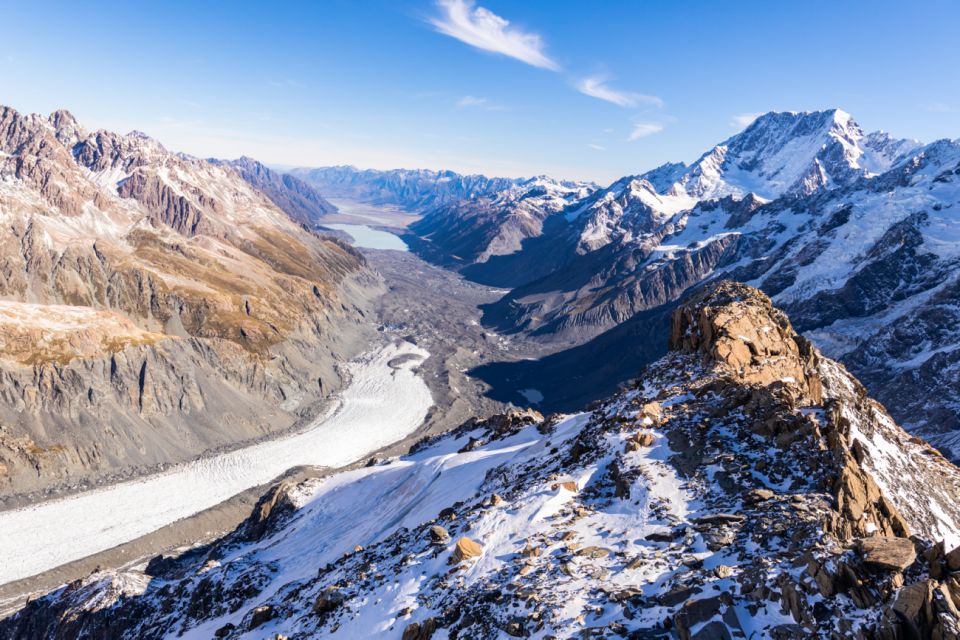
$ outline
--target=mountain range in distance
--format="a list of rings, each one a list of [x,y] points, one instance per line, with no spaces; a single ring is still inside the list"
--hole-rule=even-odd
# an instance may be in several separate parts
[[[460,199],[430,204],[403,235],[416,254],[478,282],[511,291],[484,309],[484,325],[500,333],[569,346],[541,360],[493,363],[473,372],[492,385],[494,395],[506,401],[523,402],[517,391],[533,387],[543,395],[542,408],[570,410],[606,392],[664,353],[664,344],[652,338],[667,325],[675,304],[704,283],[724,276],[759,287],[790,313],[797,327],[830,355],[845,363],[908,429],[925,437],[952,456],[958,447],[960,395],[957,307],[959,246],[955,231],[960,187],[960,141],[942,140],[926,143],[863,131],[849,114],[837,109],[819,112],[765,114],[741,132],[711,148],[692,164],[674,163],[616,181],[608,187],[538,178],[501,185],[495,181],[444,174],[446,191],[463,182]],[[321,189],[349,183],[356,193],[376,193],[375,199],[417,209],[424,203],[404,186],[411,175],[438,180],[440,174],[362,171],[340,168],[293,172]],[[490,192],[479,191],[476,185],[495,185]]]

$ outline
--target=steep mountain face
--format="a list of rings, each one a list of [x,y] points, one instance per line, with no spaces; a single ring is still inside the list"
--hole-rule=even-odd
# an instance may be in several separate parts
[[[3,340],[0,344],[0,488],[4,501],[18,493],[86,483],[184,459],[289,426],[302,410],[340,385],[337,362],[353,353],[353,336],[361,329],[364,300],[380,286],[360,255],[347,246],[307,232],[228,167],[168,152],[156,141],[136,132],[124,136],[105,131],[86,132],[68,112],[58,111],[48,118],[1,108],[0,117],[0,288]]]
[[[928,438],[950,455],[960,450],[958,347],[951,296],[956,292],[960,251],[957,235],[960,194],[960,142],[943,140],[926,145],[877,133],[865,134],[847,113],[837,110],[811,113],[770,113],[707,153],[690,166],[667,165],[643,175],[627,177],[545,218],[539,236],[527,239],[521,251],[462,268],[467,277],[513,290],[486,310],[485,323],[499,330],[581,342],[601,337],[643,313],[648,322],[665,322],[676,300],[708,280],[727,276],[761,288],[792,314],[798,327],[833,357],[846,363],[907,428]]]
[[[815,113],[771,113],[759,118],[743,132],[716,146],[691,165],[670,163],[641,175],[625,177],[607,188],[598,190],[564,212],[567,224],[555,234],[550,247],[578,255],[597,250],[609,244],[657,242],[664,226],[679,212],[691,209],[699,202],[727,198],[738,200],[748,198],[764,202],[784,196],[805,196],[820,190],[849,184],[861,177],[884,171],[905,158],[919,146],[916,142],[895,140],[881,133],[866,135],[847,113],[835,110]],[[460,225],[476,214],[468,202],[451,206],[445,214],[454,217]],[[544,207],[537,216],[542,219],[559,211],[555,207]],[[509,202],[500,203],[501,217],[509,218]],[[499,202],[484,202],[479,208],[485,210],[495,208]],[[429,233],[435,225],[423,229],[422,235]],[[491,210],[485,217],[495,217]]]
[[[562,210],[571,203],[588,195],[594,189],[591,184],[556,181],[543,176],[527,180],[497,193],[440,205],[426,212],[422,218],[409,226],[410,234],[405,238],[418,246],[414,249],[421,255],[450,268],[454,268],[486,262],[490,257],[515,253],[522,249],[524,240],[541,235],[543,222],[549,216]]]
[[[576,297],[579,316],[574,325],[602,330],[641,309],[649,308],[647,286],[635,286],[646,266],[677,242],[670,239],[684,229],[692,211],[721,209],[731,217],[724,229],[730,236],[738,233],[757,208],[772,201],[799,200],[862,180],[905,160],[917,146],[914,142],[892,140],[881,134],[865,135],[846,113],[836,110],[803,114],[773,113],[760,117],[748,129],[712,149],[691,166],[668,165],[639,176],[626,177],[569,207],[550,235],[536,247],[538,254],[557,253],[567,256],[565,264],[543,282],[540,274],[506,303],[514,307],[527,307],[513,323],[521,327],[529,315],[538,317],[540,323],[571,324],[564,311],[546,307],[535,295],[562,291],[565,300]],[[714,234],[714,248],[696,260],[708,243],[690,247],[686,255],[701,263],[688,277],[678,277],[678,285],[666,294],[669,299],[714,270],[731,240]],[[564,288],[555,280],[595,260],[590,254],[603,250],[612,255],[601,262],[626,261],[589,280],[587,290]],[[537,260],[540,256],[516,256],[513,263]],[[508,271],[514,266],[506,263],[499,270]],[[665,178],[677,178],[668,188]],[[488,272],[497,278],[493,264]]]
[[[278,172],[249,157],[242,157],[236,160],[228,161],[211,160],[211,162],[224,164],[233,168],[244,180],[266,196],[272,202],[296,221],[308,227],[314,227],[322,216],[335,213],[338,209],[323,197],[318,190],[295,176]]]
[[[846,185],[866,175],[882,173],[920,146],[914,141],[895,140],[881,133],[866,135],[850,115],[840,110],[834,110],[800,114],[790,113],[769,113],[757,119],[741,133],[718,145],[698,159],[670,188],[670,195],[694,197],[698,200],[714,199],[730,195],[741,197],[751,193],[768,200],[787,195],[808,195],[820,189]]]
[[[330,167],[293,169],[289,173],[315,187],[330,198],[341,198],[381,205],[394,205],[413,212],[418,212],[450,202],[494,194],[522,183],[522,179],[492,178],[481,175],[463,175],[450,171],[414,170],[399,169],[386,171],[369,169],[361,170],[351,166],[336,166]]]
[[[544,418],[531,411],[470,421],[451,434],[422,441],[409,455],[295,486],[280,485],[264,497],[244,526],[216,544],[175,558],[156,558],[140,569],[99,572],[39,598],[0,625],[0,638],[158,638],[166,636],[236,638],[375,637],[411,639],[521,637],[733,638],[954,638],[960,631],[960,508],[956,503],[960,471],[927,445],[901,430],[843,367],[819,354],[761,292],[726,281],[704,289],[673,315],[669,352],[628,389],[580,414]]]

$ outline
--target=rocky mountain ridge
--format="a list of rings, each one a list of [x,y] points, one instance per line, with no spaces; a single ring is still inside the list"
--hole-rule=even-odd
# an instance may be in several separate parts
[[[0,637],[137,637],[300,638],[330,635],[415,639],[483,637],[772,638],[954,638],[960,631],[960,509],[956,504],[960,471],[925,443],[903,432],[842,366],[820,355],[760,291],[723,281],[707,287],[673,314],[669,355],[648,367],[628,389],[580,414],[544,418],[532,411],[470,421],[451,434],[427,439],[405,456],[296,486],[280,485],[263,498],[246,524],[217,544],[122,572],[101,571],[35,600],[0,625]]]
[[[948,453],[958,449],[960,378],[954,359],[958,353],[950,298],[958,279],[957,209],[960,198],[960,142],[945,140],[924,144],[879,133],[866,134],[846,112],[833,110],[809,113],[771,113],[760,117],[743,131],[713,148],[691,165],[671,164],[637,176],[628,176],[558,211],[540,212],[540,233],[522,240],[518,250],[457,266],[468,278],[512,290],[485,311],[485,324],[499,331],[587,345],[598,340],[609,349],[630,323],[664,324],[680,297],[714,278],[729,277],[761,288],[788,310],[798,326],[830,355],[846,363],[909,429],[928,438]],[[458,228],[481,216],[486,220],[509,219],[509,210],[479,212],[464,202],[464,214],[450,206],[448,227]],[[433,241],[427,258],[443,252],[443,244]],[[470,256],[470,249],[456,245],[457,256]],[[651,360],[644,354],[632,366]],[[549,407],[552,393],[542,388]]]
[[[381,285],[360,254],[344,244],[310,233],[228,167],[167,151],[160,143],[140,133],[86,132],[66,110],[49,116],[26,115],[4,106],[0,111],[0,283],[4,325],[12,329],[0,348],[0,492],[6,502],[18,494],[81,484],[189,458],[291,426],[310,405],[340,386],[337,364],[354,354],[358,332],[365,331],[364,306]],[[24,360],[23,340],[44,346]]]
[[[484,263],[494,256],[511,254],[521,250],[524,240],[541,235],[544,220],[591,193],[595,186],[585,183],[571,183],[540,177],[524,181],[491,195],[485,195],[440,205],[428,210],[421,219],[410,225],[406,239],[416,245],[415,249],[420,255],[451,268]]]

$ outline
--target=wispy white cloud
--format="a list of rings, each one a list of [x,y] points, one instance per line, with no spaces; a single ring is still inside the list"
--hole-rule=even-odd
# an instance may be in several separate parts
[[[927,104],[925,107],[926,111],[937,113],[952,113],[953,109],[951,106],[939,101],[935,101]]]
[[[473,0],[438,0],[438,5],[442,12],[441,16],[430,19],[430,23],[441,33],[457,39],[476,48],[510,57],[536,67],[556,71],[560,69],[559,64],[546,54],[543,41],[539,34],[524,31],[510,25],[509,21],[483,7],[475,6]]]
[[[269,81],[270,85],[275,87],[298,88],[304,88],[306,85],[299,81],[294,79],[288,78],[284,78],[282,79],[274,79]]]
[[[456,106],[460,108],[477,108],[489,111],[502,111],[506,109],[503,106],[495,103],[484,97],[478,97],[470,95],[466,95],[456,101]]]
[[[633,141],[653,135],[662,131],[664,127],[660,123],[647,122],[635,123],[633,129],[628,137],[628,141]]]
[[[470,95],[468,95],[461,98],[456,102],[457,106],[462,108],[467,107],[479,107],[487,105],[489,102],[487,98],[477,97]]]
[[[631,92],[616,90],[606,84],[606,79],[599,76],[591,76],[583,79],[577,84],[577,89],[585,95],[609,102],[624,108],[637,107],[643,105],[658,107],[663,107],[664,103],[662,99],[656,96],[647,95]]]
[[[587,146],[592,149],[599,151],[605,151],[606,147],[596,144],[592,143],[588,143]]]
[[[736,115],[732,117],[730,125],[733,127],[742,128],[749,126],[753,121],[763,114],[762,112],[750,112]]]

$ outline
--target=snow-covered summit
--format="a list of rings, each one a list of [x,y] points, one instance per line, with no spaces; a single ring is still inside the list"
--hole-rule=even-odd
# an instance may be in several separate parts
[[[573,225],[577,251],[590,252],[613,243],[649,243],[652,234],[662,236],[682,212],[694,210],[698,203],[726,198],[767,202],[783,197],[807,197],[822,191],[849,186],[862,179],[875,178],[907,160],[923,147],[918,141],[898,139],[881,132],[866,134],[849,113],[839,109],[811,112],[771,112],[759,117],[744,130],[715,146],[690,165],[669,163],[637,176],[626,176],[566,209],[565,218]]]
[[[851,115],[839,108],[825,111],[807,112],[771,112],[759,117],[742,132],[731,137],[704,154],[670,188],[670,194],[693,196],[699,200],[733,195],[742,196],[752,192],[767,200],[787,194],[808,195],[820,189],[850,184],[858,178],[884,171],[920,143],[896,140],[879,133],[866,135]]]

